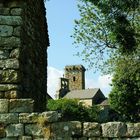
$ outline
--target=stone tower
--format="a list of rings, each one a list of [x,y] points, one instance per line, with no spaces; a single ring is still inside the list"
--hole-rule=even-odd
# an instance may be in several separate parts
[[[84,66],[80,65],[69,65],[65,67],[65,78],[69,79],[69,88],[70,92],[72,90],[78,90],[85,89],[85,70]]]
[[[47,26],[45,15],[44,0],[0,0],[0,98],[12,99],[29,98],[33,99],[35,104],[34,111],[42,111],[45,109],[47,89],[47,49],[49,45]]]

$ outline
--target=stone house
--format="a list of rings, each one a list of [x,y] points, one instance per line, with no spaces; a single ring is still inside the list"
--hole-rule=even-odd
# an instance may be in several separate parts
[[[73,90],[67,93],[63,98],[72,99],[78,99],[84,103],[85,103],[85,105],[89,106],[93,106],[95,104],[100,104],[104,99],[105,101],[105,97],[99,88],[93,88],[95,89],[91,89],[77,90]]]

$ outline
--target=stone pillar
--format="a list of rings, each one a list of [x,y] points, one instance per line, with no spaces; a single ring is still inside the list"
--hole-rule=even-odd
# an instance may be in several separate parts
[[[29,98],[33,99],[35,103],[34,107],[34,111],[42,111],[45,109],[47,89],[47,47],[49,46],[49,42],[47,29],[47,25],[45,15],[44,0],[1,0],[0,3],[0,98],[14,99],[17,98]]]

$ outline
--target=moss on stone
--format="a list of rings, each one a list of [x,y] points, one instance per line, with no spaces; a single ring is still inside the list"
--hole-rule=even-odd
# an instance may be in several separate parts
[[[7,84],[0,84],[0,91],[5,91],[14,90],[18,89],[18,86],[17,85]]]

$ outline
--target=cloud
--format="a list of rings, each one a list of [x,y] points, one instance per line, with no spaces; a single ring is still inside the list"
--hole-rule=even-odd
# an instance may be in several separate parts
[[[56,91],[58,90],[59,86],[59,78],[63,76],[64,72],[64,71],[56,69],[57,68],[51,67],[49,65],[48,70],[48,83],[47,85],[48,89],[48,93],[51,97],[55,98]],[[86,88],[100,88],[105,95],[106,96],[108,96],[109,91],[110,93],[111,87],[109,85],[111,82],[112,76],[108,75],[102,75],[104,76],[100,76],[95,79],[88,79],[86,78],[85,80],[86,84]]]
[[[102,75],[104,76],[100,76],[95,79],[86,79],[86,88],[100,88],[105,95],[105,96],[109,96],[108,95],[111,90],[111,86],[110,86],[112,78],[112,76],[110,75]]]
[[[112,76],[108,75],[103,75],[105,76],[99,76],[99,77],[98,81],[101,88],[108,88],[108,85],[111,84]]]
[[[59,78],[63,76],[63,71],[61,70],[55,69],[57,68],[51,67],[49,65],[48,70],[48,80],[47,78],[48,82],[47,80],[48,93],[50,96],[54,98],[55,96],[56,91],[58,90],[59,82]]]

